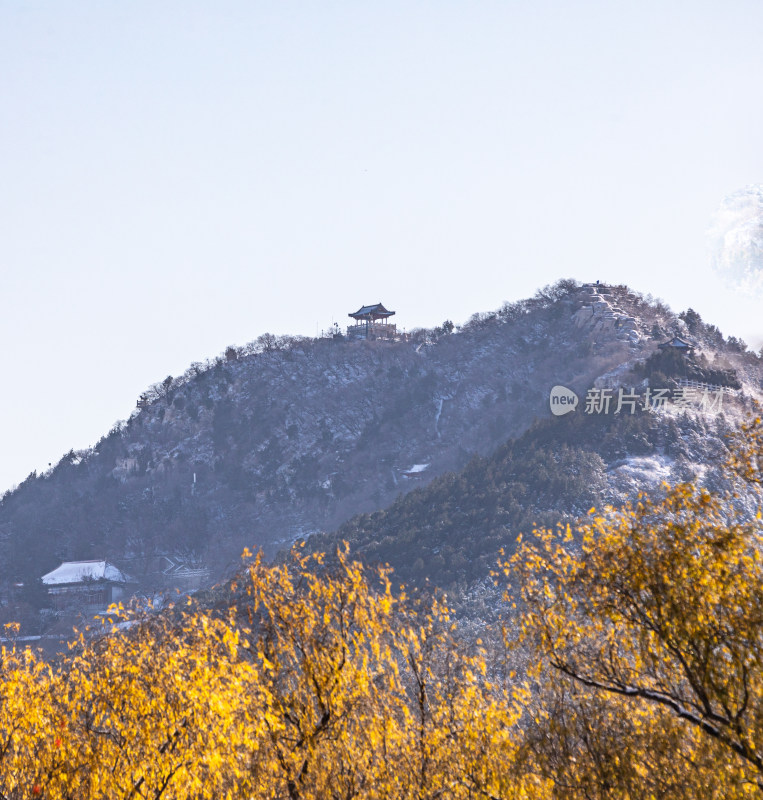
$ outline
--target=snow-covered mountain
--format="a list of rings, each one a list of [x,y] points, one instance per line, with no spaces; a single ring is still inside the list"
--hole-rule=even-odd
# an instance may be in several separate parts
[[[487,458],[506,442],[530,435],[540,419],[550,449],[592,434],[610,438],[590,449],[591,491],[615,499],[653,482],[702,470],[722,447],[722,433],[760,397],[763,374],[760,358],[735,339],[727,340],[690,310],[680,315],[621,286],[609,287],[563,281],[527,300],[476,316],[458,329],[421,330],[401,341],[285,340],[265,335],[246,348],[231,348],[219,359],[152,387],[128,423],[114,427],[92,450],[68,453],[49,473],[34,475],[0,501],[0,578],[4,583],[32,581],[64,560],[109,559],[154,588],[171,582],[187,568],[211,581],[231,570],[245,546],[272,554],[299,538],[335,529],[357,515],[374,513],[447,473],[461,471],[477,457]],[[575,459],[548,460],[548,470],[559,472],[561,494],[574,508],[590,498],[563,475],[574,468]],[[573,412],[553,417],[548,397],[552,386],[562,386],[580,398]],[[627,434],[612,422],[617,417],[632,428]]]

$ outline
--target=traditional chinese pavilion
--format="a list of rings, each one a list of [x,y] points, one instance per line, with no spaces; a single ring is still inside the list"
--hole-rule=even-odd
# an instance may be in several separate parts
[[[663,350],[672,350],[682,352],[683,354],[694,355],[694,345],[678,336],[675,336],[668,341],[658,345],[659,348]]]
[[[381,302],[373,305],[363,306],[356,312],[347,315],[356,320],[356,324],[348,326],[347,331],[348,338],[378,339],[394,339],[397,335],[396,325],[387,320],[396,313],[386,309]]]

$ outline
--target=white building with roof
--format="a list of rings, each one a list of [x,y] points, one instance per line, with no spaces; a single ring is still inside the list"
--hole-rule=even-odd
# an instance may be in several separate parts
[[[87,561],[64,562],[58,567],[42,577],[42,582],[51,598],[54,608],[59,609],[77,606],[105,607],[128,596],[128,584],[133,582],[128,575],[106,560],[92,560]]]

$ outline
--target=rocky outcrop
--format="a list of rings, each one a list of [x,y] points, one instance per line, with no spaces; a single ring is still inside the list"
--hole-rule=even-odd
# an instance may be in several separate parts
[[[635,348],[647,337],[647,333],[640,324],[637,318],[621,308],[620,304],[636,297],[623,287],[614,289],[596,284],[584,284],[576,295],[577,307],[573,315],[573,320],[576,327],[589,333],[594,336],[609,337],[628,343]]]

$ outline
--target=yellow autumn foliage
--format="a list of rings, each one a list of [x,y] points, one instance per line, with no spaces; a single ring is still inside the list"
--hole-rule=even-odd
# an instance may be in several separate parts
[[[625,508],[593,511],[579,529],[537,530],[523,540],[514,557],[503,563],[504,572],[521,587],[511,595],[521,610],[517,644],[528,653],[539,689],[525,740],[525,758],[554,782],[556,797],[760,797],[763,793],[763,562],[760,514],[754,512],[763,461],[763,423],[755,419],[733,437],[725,475],[736,484],[719,494],[690,483],[665,486],[659,500],[643,496]]]
[[[0,796],[8,799],[257,798],[415,798],[526,797],[523,780],[507,782],[506,766],[515,757],[521,702],[486,679],[483,653],[461,653],[453,641],[447,610],[436,603],[426,612],[412,611],[403,598],[393,596],[386,571],[368,572],[341,552],[333,569],[322,569],[319,557],[294,553],[290,564],[270,566],[257,557],[239,577],[230,597],[214,611],[183,602],[161,613],[137,618],[115,611],[109,634],[80,640],[69,656],[54,664],[44,664],[28,650],[3,650],[0,690]]]
[[[259,557],[250,560],[227,594],[202,607],[188,598],[159,613],[139,615],[114,609],[106,634],[81,637],[67,656],[46,664],[28,649],[5,648],[0,655],[0,800],[201,800],[577,800],[685,798],[738,799],[763,795],[763,570],[759,519],[750,510],[750,488],[762,483],[763,424],[757,419],[736,435],[726,473],[747,490],[715,494],[689,483],[665,488],[661,498],[642,497],[627,507],[594,512],[576,529],[539,530],[521,540],[515,555],[500,562],[517,615],[506,622],[509,661],[500,663],[479,643],[460,642],[445,602],[415,603],[391,589],[388,570],[368,570],[341,551],[330,561],[295,550],[287,564],[268,565]]]

